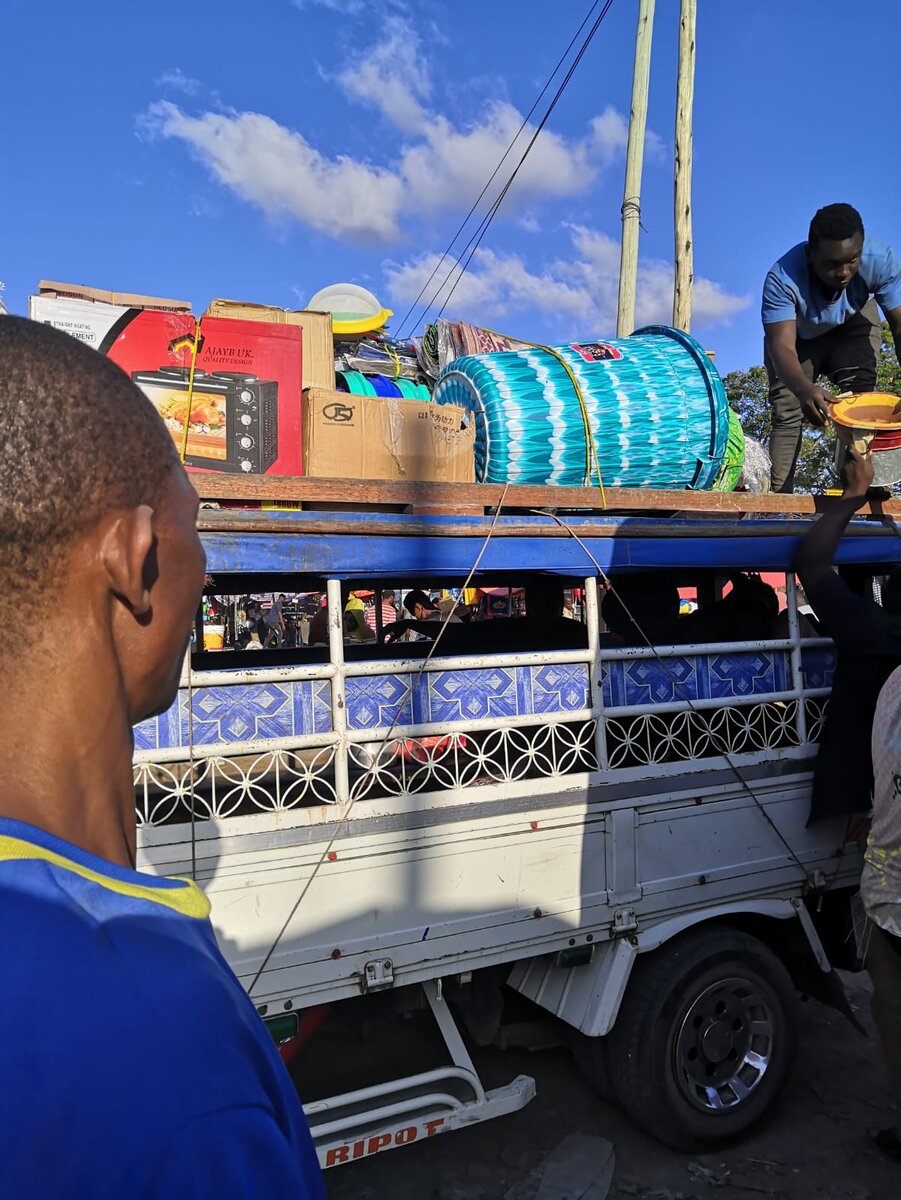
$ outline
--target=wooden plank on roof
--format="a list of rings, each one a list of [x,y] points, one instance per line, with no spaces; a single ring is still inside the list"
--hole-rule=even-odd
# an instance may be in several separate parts
[[[281,476],[250,476],[213,473],[192,473],[191,480],[200,498],[206,501],[252,501],[323,505],[331,503],[349,505],[363,511],[372,506],[410,508],[419,511],[471,514],[477,509],[493,511],[503,499],[504,510],[525,509],[586,510],[593,512],[660,512],[694,514],[811,514],[823,511],[831,497],[764,493],[660,490],[607,487],[603,499],[599,489],[520,485],[476,484],[323,479]],[[861,514],[901,516],[901,500],[893,500],[863,505]]]

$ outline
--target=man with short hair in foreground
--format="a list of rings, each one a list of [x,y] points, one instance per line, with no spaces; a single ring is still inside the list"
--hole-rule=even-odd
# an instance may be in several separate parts
[[[38,637],[0,649],[6,699],[0,719],[4,766],[0,788],[0,925],[4,963],[0,1006],[0,1196],[85,1200],[272,1197],[321,1199],[321,1177],[297,1095],[258,1014],[216,946],[206,898],[195,883],[137,872],[131,726],[171,706],[204,581],[205,557],[195,527],[197,500],[166,430],[149,401],[118,367],[74,338],[41,324],[5,316],[0,321],[0,412],[4,453],[0,459],[0,598],[28,592],[46,600]]]

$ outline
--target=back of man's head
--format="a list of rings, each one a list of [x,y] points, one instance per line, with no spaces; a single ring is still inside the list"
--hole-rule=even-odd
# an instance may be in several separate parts
[[[78,340],[47,325],[15,317],[1,317],[0,322],[0,415],[3,451],[0,460],[0,594],[9,597],[26,588],[31,594],[52,584],[75,538],[110,513],[143,505],[157,506],[169,473],[179,460],[171,437],[149,400],[118,366]]]
[[[808,245],[812,248],[822,241],[844,241],[853,237],[857,234],[864,235],[864,226],[859,212],[847,203],[834,203],[819,209],[810,223],[808,238]]]
[[[564,604],[564,589],[562,584],[552,578],[538,577],[527,582],[525,590],[526,616],[531,619],[546,623],[562,619]]]

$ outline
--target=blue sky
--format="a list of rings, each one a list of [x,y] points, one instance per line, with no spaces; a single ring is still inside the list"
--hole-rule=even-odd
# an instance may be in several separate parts
[[[188,299],[199,312],[215,295],[301,308],[318,288],[338,280],[363,283],[396,312],[395,329],[587,10],[589,0],[455,0],[219,0],[191,5],[6,0],[0,19],[4,43],[0,271],[10,312],[21,312],[40,277]],[[858,205],[873,236],[898,245],[900,167],[889,110],[879,103],[895,74],[901,12],[895,0],[872,0],[853,9],[839,0],[699,0],[695,128],[695,331],[725,371],[760,362],[759,291],[770,262],[804,236],[810,216],[819,205],[842,199]],[[551,343],[613,334],[624,143],[634,42],[635,0],[617,0],[455,294],[448,314]],[[671,307],[672,149],[678,2],[658,0],[654,36],[638,304],[638,320],[666,320]]]

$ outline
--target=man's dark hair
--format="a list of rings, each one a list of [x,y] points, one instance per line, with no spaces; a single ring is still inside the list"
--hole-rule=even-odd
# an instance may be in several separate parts
[[[404,599],[404,608],[412,615],[417,604],[429,610],[436,610],[437,606],[425,592],[421,590],[416,589],[409,592]]]
[[[822,240],[843,241],[851,238],[859,233],[863,237],[864,228],[861,216],[855,208],[845,203],[836,203],[824,207],[817,211],[810,224],[808,238],[808,246],[813,247]]]
[[[70,542],[110,512],[159,503],[168,473],[179,462],[174,442],[150,401],[116,364],[78,340],[50,326],[18,317],[4,316],[0,318],[0,592],[6,596],[52,583]]]

